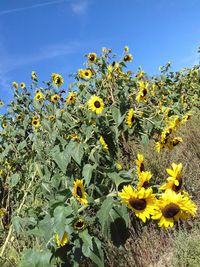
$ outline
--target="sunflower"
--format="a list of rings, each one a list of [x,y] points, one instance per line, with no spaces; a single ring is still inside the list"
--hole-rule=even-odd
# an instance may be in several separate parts
[[[159,188],[162,190],[171,189],[176,192],[177,192],[181,189],[182,183],[182,163],[178,164],[172,163],[172,169],[166,169],[167,173],[170,175],[167,179],[167,183],[165,183]]]
[[[180,123],[183,124],[187,122],[187,121],[191,119],[192,115],[192,114],[193,113],[189,112],[183,116]]]
[[[143,161],[144,163],[144,158],[143,154],[138,154],[137,157],[136,162],[135,160],[137,172],[139,174],[145,170],[144,168],[144,164]]]
[[[22,89],[26,88],[26,86],[24,82],[22,82],[21,81],[20,86]]]
[[[57,103],[59,101],[60,97],[58,94],[54,94],[56,95],[51,96],[51,102],[53,103]]]
[[[145,74],[144,70],[141,70],[136,76],[138,80],[141,80]]]
[[[102,49],[103,54],[104,53],[108,52],[107,51],[107,50],[104,46]]]
[[[37,92],[34,98],[37,102],[38,101],[42,99],[43,97],[43,96],[42,92]]]
[[[155,208],[154,213],[151,218],[155,220],[159,220],[158,226],[162,227],[172,227],[174,226],[174,222],[179,220],[180,219],[186,219],[191,216],[194,216],[196,213],[197,207],[195,203],[191,201],[188,194],[183,194],[174,192],[173,190],[167,189],[160,197],[158,201],[157,199],[156,206],[156,210]]]
[[[5,130],[8,126],[9,125],[5,122],[4,123],[3,121],[2,126]]]
[[[129,47],[127,45],[124,47],[124,50],[127,54],[129,51]]]
[[[69,104],[73,104],[75,102],[76,94],[77,93],[71,92],[70,92],[66,100],[66,103]]]
[[[90,69],[85,69],[87,70],[83,70],[82,74],[82,78],[85,79],[89,80],[92,76],[92,73]]]
[[[122,200],[122,203],[127,204],[130,209],[134,212],[136,216],[142,220],[145,223],[147,219],[150,219],[150,215],[154,214],[155,202],[155,196],[153,192],[152,188],[145,189],[143,186],[140,190],[134,190],[131,185],[127,185],[129,186],[124,186],[122,192],[118,193]]]
[[[73,196],[77,199],[80,204],[87,205],[88,203],[87,198],[86,200],[87,193],[85,191],[83,183],[83,178],[82,180],[76,179],[76,181],[74,181]]]
[[[51,115],[47,118],[51,121],[54,121],[56,117],[53,115]]]
[[[103,100],[99,97],[95,95],[93,95],[88,101],[88,109],[97,114],[101,114],[102,113],[104,109],[104,105]]]
[[[35,71],[32,71],[31,75],[31,79],[35,81],[37,81],[37,75]]]
[[[130,54],[128,54],[124,56],[123,60],[126,62],[132,62],[133,58],[134,57]]]
[[[60,74],[52,73],[52,77],[54,85],[57,85],[55,86],[59,87],[64,83],[64,79],[63,78]]]
[[[134,109],[132,108],[130,109],[129,110],[126,118],[126,122],[128,126],[128,128],[132,128],[133,124],[135,120],[134,113]]]
[[[67,232],[65,230],[64,233],[61,239],[60,239],[58,234],[55,235],[55,239],[58,246],[58,247],[62,247],[67,244],[69,243],[69,237]]]
[[[117,162],[116,161],[115,166],[118,171],[121,171],[123,168],[123,164],[119,162]]]
[[[1,108],[4,104],[4,103],[1,99],[0,101],[0,106]]]
[[[22,121],[23,120],[23,116],[19,114],[16,119],[18,122]]]
[[[97,57],[96,53],[89,53],[88,56],[89,63],[90,62],[92,63],[96,61]]]
[[[172,146],[174,147],[180,143],[184,141],[183,140],[181,137],[176,137],[172,139]]]
[[[87,225],[86,221],[82,218],[77,218],[79,219],[75,219],[73,223],[73,226],[74,230],[79,231],[81,231],[85,229]]]
[[[136,100],[137,102],[146,101],[147,97],[148,89],[149,84],[148,81],[144,82],[145,81],[139,81],[139,91],[136,97]]]
[[[18,83],[14,81],[13,83],[12,81],[12,86],[16,89],[18,89]]]
[[[139,189],[143,187],[145,188],[149,187],[149,182],[152,176],[151,172],[147,171],[143,171],[139,173],[138,172],[139,183],[137,185],[137,189]]]
[[[37,128],[38,127],[41,125],[40,122],[41,121],[37,118],[33,118],[32,121],[32,123],[33,127]]]
[[[107,152],[108,150],[108,146],[105,141],[103,137],[104,136],[100,136],[100,139],[99,140],[101,145],[103,149],[103,150]]]

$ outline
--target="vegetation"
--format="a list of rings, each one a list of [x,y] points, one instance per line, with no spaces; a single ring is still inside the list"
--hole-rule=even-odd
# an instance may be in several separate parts
[[[161,75],[149,78],[141,68],[135,74],[125,68],[133,58],[126,45],[123,56],[118,61],[110,49],[103,48],[102,54],[98,56],[94,52],[87,55],[86,69],[80,69],[73,75],[75,81],[69,85],[67,90],[63,89],[64,79],[60,74],[53,73],[51,79],[40,87],[37,75],[33,70],[31,77],[32,81],[30,89],[23,83],[13,82],[14,97],[7,107],[7,112],[1,116],[2,129],[0,133],[1,153],[0,157],[1,231],[1,247],[0,254],[2,266],[148,266],[159,261],[172,243],[176,247],[172,251],[175,265],[182,258],[184,267],[195,263],[189,248],[187,260],[182,255],[186,251],[184,247],[179,251],[175,250],[184,228],[185,234],[192,229],[198,230],[198,217],[197,210],[199,181],[199,145],[197,141],[199,137],[200,122],[197,115],[200,102],[199,66],[189,69],[184,69],[179,72],[170,72],[170,63],[161,68]],[[163,248],[159,255],[155,252],[159,247]],[[195,252],[199,255],[198,245]]]

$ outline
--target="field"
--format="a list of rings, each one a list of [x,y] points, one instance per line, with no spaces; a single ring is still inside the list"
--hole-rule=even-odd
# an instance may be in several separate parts
[[[147,267],[165,266],[198,267],[200,260],[199,214],[200,172],[200,82],[198,65],[175,72],[170,71],[170,62],[160,68],[160,75],[150,77],[140,68],[134,73],[126,67],[133,58],[129,51],[126,45],[120,60],[110,49],[103,48],[101,54],[89,53],[87,57],[86,68],[78,70],[73,76],[74,82],[64,87],[64,79],[59,73],[53,73],[49,81],[41,83],[34,70],[31,75],[31,86],[13,81],[13,99],[6,107],[6,112],[1,115],[0,200],[1,233],[0,238],[0,264],[5,267],[14,266],[26,267],[71,266],[130,266]]]

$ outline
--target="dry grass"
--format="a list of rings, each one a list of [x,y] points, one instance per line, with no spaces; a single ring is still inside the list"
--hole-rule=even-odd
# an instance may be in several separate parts
[[[152,222],[145,226],[132,223],[130,229],[130,236],[125,245],[124,250],[116,249],[110,244],[107,250],[107,258],[109,259],[106,266],[119,267],[117,266],[142,267],[196,267],[200,266],[200,238],[198,237],[200,234],[200,212],[198,211],[196,218],[187,222],[181,223],[174,229],[171,230],[159,229],[156,224]],[[167,178],[166,168],[170,168],[172,162],[183,164],[183,177],[184,181],[183,186],[189,193],[198,206],[200,206],[200,127],[200,112],[193,119],[181,127],[179,134],[183,138],[184,142],[175,147],[173,151],[164,151],[158,155],[155,151],[154,144],[151,142],[146,150],[138,144],[131,143],[131,163],[133,167],[138,152],[142,152],[145,156],[146,169],[153,171],[155,181],[162,183]],[[187,238],[188,242],[184,242]]]

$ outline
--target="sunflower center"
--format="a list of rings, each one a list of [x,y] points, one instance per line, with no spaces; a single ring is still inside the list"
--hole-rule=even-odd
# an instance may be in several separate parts
[[[55,96],[54,99],[56,102],[58,100],[57,96]]]
[[[127,55],[124,57],[124,61],[129,61],[130,59],[129,55]]]
[[[58,85],[61,81],[62,80],[58,77],[56,81],[56,82]]]
[[[144,164],[142,162],[140,165],[140,172],[143,172],[144,170]]]
[[[143,97],[146,96],[147,92],[146,88],[145,90],[144,88],[142,94]]]
[[[166,218],[172,218],[176,215],[177,215],[180,210],[180,208],[177,204],[171,203],[167,205],[166,205],[162,211],[163,216]]]
[[[89,76],[89,72],[86,71],[85,74],[85,76]]]
[[[146,188],[145,189],[149,187],[149,183],[146,181],[144,182],[142,187]]]
[[[94,61],[95,59],[95,57],[92,53],[92,55],[90,55],[89,59],[91,60],[89,61]]]
[[[179,181],[179,185],[177,186],[174,184],[172,188],[173,191],[177,192],[181,189],[182,185],[182,179],[180,176],[177,180]]]
[[[77,188],[76,192],[79,197],[82,198],[82,191],[80,187],[77,187]]]
[[[94,105],[96,108],[100,108],[101,105],[99,101],[95,101],[94,104]]]
[[[75,227],[80,229],[84,226],[84,222],[82,221],[78,221],[75,223]]]
[[[137,210],[144,210],[146,207],[146,200],[144,199],[129,199],[129,203],[131,206],[133,208]]]
[[[37,125],[38,122],[35,120],[33,122],[34,125]]]
[[[134,120],[134,116],[131,117],[131,122],[133,123],[135,119]]]

